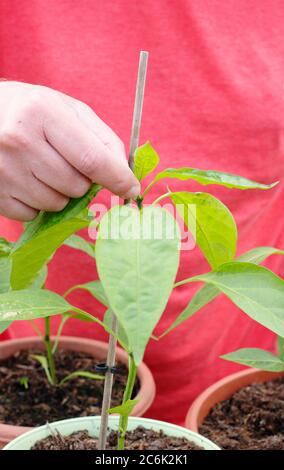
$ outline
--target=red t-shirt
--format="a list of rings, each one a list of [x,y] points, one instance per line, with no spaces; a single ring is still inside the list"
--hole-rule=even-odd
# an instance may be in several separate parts
[[[283,178],[284,170],[283,96],[284,70],[284,9],[282,0],[229,0],[225,2],[220,0],[139,1],[61,0],[0,0],[0,77],[47,85],[85,101],[128,143],[130,132],[139,50],[144,49],[150,52],[141,141],[150,139],[160,155],[163,166],[186,166],[227,171],[268,183]],[[230,301],[221,296],[160,342],[151,341],[144,358],[157,380],[157,399],[147,415],[181,423],[193,398],[208,385],[239,367],[219,359],[220,355],[243,346],[273,348],[274,336],[238,310]],[[270,191],[241,191],[207,186],[206,191],[218,196],[231,209],[237,220],[239,231],[239,253],[259,245],[283,246],[283,184]],[[96,276],[94,261],[63,246],[51,263],[48,287],[61,293],[73,284],[92,280]],[[174,292],[156,332],[160,334],[185,307],[196,287],[186,286]],[[207,271],[208,267],[197,247],[194,251],[183,252],[179,279]],[[90,327],[78,321],[70,321],[65,328],[65,334],[107,339],[97,326]],[[91,312],[102,314],[99,304],[86,294],[73,295],[72,300]],[[19,224],[1,218],[0,234],[16,239],[21,230]],[[11,337],[31,334],[28,324],[15,322],[9,331]],[[284,276],[283,261],[275,256],[266,264]],[[191,182],[184,182],[179,188],[193,190],[201,187]],[[107,195],[102,193],[98,200],[108,200]],[[176,182],[171,181],[171,189],[177,188]],[[162,184],[153,191],[158,194]]]

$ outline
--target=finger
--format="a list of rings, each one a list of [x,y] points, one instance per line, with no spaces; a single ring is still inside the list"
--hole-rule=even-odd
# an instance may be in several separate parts
[[[67,197],[59,193],[46,185],[40,181],[34,176],[30,175],[29,177],[22,178],[18,185],[13,185],[11,196],[22,202],[33,209],[53,212],[62,211],[69,201]]]
[[[140,190],[140,184],[128,166],[122,146],[119,150],[113,151],[114,145],[112,141],[104,141],[82,123],[71,108],[62,101],[62,105],[57,107],[55,114],[53,106],[49,113],[49,118],[45,120],[44,131],[47,140],[65,159],[81,173],[88,177],[92,181],[102,185],[116,194],[122,197],[129,198],[137,196]],[[63,123],[59,127],[58,123]]]
[[[33,208],[14,198],[10,197],[5,200],[5,204],[0,207],[1,214],[10,219],[21,221],[28,221],[32,220],[37,216],[38,212]]]
[[[87,192],[91,185],[91,181],[72,166],[47,143],[42,141],[35,149],[35,157],[30,159],[30,168],[37,179],[57,192],[69,197],[76,198],[83,196]]]

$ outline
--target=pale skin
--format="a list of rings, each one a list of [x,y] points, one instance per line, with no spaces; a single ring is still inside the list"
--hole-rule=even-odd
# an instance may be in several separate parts
[[[63,210],[70,198],[78,198],[85,194],[93,182],[100,184],[122,198],[134,198],[139,194],[140,185],[128,166],[123,143],[118,137],[95,113],[91,108],[84,103],[50,88],[22,83],[5,81],[0,83],[0,214],[12,219],[23,221],[32,220],[40,210],[51,211]]]

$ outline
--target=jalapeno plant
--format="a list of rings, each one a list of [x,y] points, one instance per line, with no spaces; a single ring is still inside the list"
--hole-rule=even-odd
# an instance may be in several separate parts
[[[284,337],[284,281],[273,272],[259,264],[272,254],[284,254],[280,249],[269,247],[254,248],[236,258],[237,236],[237,227],[231,212],[220,200],[205,192],[191,192],[187,190],[187,180],[193,180],[203,185],[220,185],[232,190],[267,190],[273,188],[277,183],[268,184],[258,183],[243,177],[217,171],[188,168],[170,168],[159,171],[132,204],[118,205],[109,210],[100,220],[95,248],[95,255],[99,280],[72,287],[67,294],[76,289],[86,289],[107,308],[103,322],[80,310],[58,295],[31,285],[35,283],[43,268],[59,245],[68,237],[87,223],[81,212],[99,188],[95,187],[83,201],[71,201],[65,212],[57,214],[40,214],[36,220],[28,225],[22,237],[9,256],[11,263],[10,285],[13,290],[0,295],[0,322],[28,318],[47,317],[54,314],[72,312],[81,318],[98,322],[111,334],[115,335],[129,356],[129,373],[122,404],[108,412],[120,414],[118,440],[118,449],[123,449],[128,422],[128,417],[136,403],[132,398],[137,368],[143,358],[145,350],[173,290],[189,283],[202,282],[202,286],[193,296],[186,307],[163,334],[163,336],[185,321],[220,294],[225,294],[235,305],[252,318],[279,335]],[[188,229],[195,237],[195,241],[211,267],[210,271],[177,282],[176,277],[180,259],[181,238],[179,225],[173,215],[159,204],[166,199],[170,200]],[[136,150],[134,158],[134,173],[141,182],[159,165],[159,156],[148,141]],[[168,179],[178,179],[184,186],[181,191],[172,191],[167,187],[151,205],[146,202],[154,185]],[[110,329],[110,319],[113,314],[117,317],[119,328],[117,333]],[[51,238],[55,241],[49,246]],[[34,249],[31,253],[32,242]]]

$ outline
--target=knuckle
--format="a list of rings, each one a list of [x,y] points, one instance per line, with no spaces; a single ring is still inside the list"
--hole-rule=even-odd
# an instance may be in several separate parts
[[[33,119],[37,116],[43,114],[50,105],[51,107],[51,99],[53,102],[53,96],[47,88],[39,86],[34,86],[29,92],[21,104],[19,111],[18,109],[18,114],[19,118],[25,122],[27,122],[31,119]]]
[[[17,128],[16,124],[15,126],[6,127],[1,130],[0,133],[0,146],[4,148],[15,149],[24,149],[29,147],[30,143],[29,139],[23,131]]]

